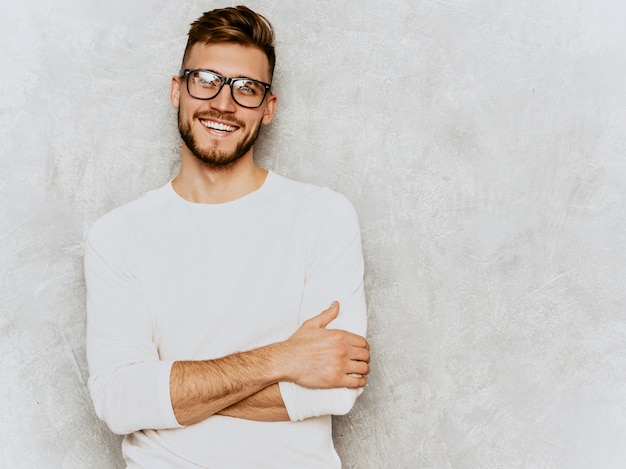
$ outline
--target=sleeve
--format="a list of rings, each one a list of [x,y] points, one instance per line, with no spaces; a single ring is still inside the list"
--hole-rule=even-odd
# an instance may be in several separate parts
[[[169,390],[169,378],[172,362],[160,360],[154,337],[153,321],[140,284],[133,269],[133,247],[130,225],[110,215],[100,219],[92,226],[86,242],[84,266],[87,291],[87,356],[90,376],[88,384],[95,411],[99,418],[103,419],[114,433],[125,434],[144,429],[180,428],[173,413]]]
[[[350,202],[339,194],[332,192],[315,220],[315,226],[311,227],[311,232],[317,233],[311,244],[301,311],[300,324],[324,310],[336,299],[340,302],[340,315],[327,327],[347,330],[365,337],[367,325],[367,313],[363,282],[364,267],[359,226],[357,216]],[[279,384],[282,397],[291,420],[295,421],[322,415],[342,415],[349,412],[363,389],[336,388],[332,389],[310,389],[286,381]]]

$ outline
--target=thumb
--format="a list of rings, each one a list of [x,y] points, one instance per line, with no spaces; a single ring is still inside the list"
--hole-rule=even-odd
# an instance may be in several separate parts
[[[324,328],[338,316],[339,310],[339,303],[336,301],[334,301],[329,308],[323,311],[319,314],[310,319],[306,322],[310,322],[312,326]]]

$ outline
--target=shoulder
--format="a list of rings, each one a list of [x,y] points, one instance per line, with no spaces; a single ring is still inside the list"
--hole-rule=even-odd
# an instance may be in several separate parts
[[[88,242],[96,242],[114,238],[125,238],[131,235],[132,232],[139,229],[150,220],[154,218],[154,215],[160,213],[170,199],[168,196],[169,183],[158,189],[153,190],[134,200],[112,210],[97,219],[92,225],[89,230],[87,238]]]
[[[270,191],[273,196],[289,202],[308,213],[314,213],[330,215],[336,213],[342,216],[354,214],[354,209],[352,204],[344,195],[329,188],[308,183],[296,181],[274,173],[270,173],[272,178]]]

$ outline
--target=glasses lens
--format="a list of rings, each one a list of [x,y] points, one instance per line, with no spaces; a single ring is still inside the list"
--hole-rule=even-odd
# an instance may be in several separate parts
[[[249,79],[239,79],[232,82],[232,93],[235,100],[237,102],[241,105],[247,107],[256,107],[260,106],[264,99],[266,90],[264,85],[262,83]]]
[[[200,99],[210,99],[216,96],[219,92],[222,85],[222,82],[219,76],[210,72],[204,71],[194,71],[188,75],[188,89],[191,96]]]

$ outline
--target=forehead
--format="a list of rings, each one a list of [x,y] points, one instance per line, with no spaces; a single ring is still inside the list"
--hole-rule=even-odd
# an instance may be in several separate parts
[[[222,75],[232,77],[246,77],[255,79],[266,82],[269,82],[271,78],[269,72],[269,62],[264,52],[257,47],[240,45],[235,43],[214,43],[208,44],[196,43],[191,48],[184,67],[190,69],[208,69],[216,72]]]

